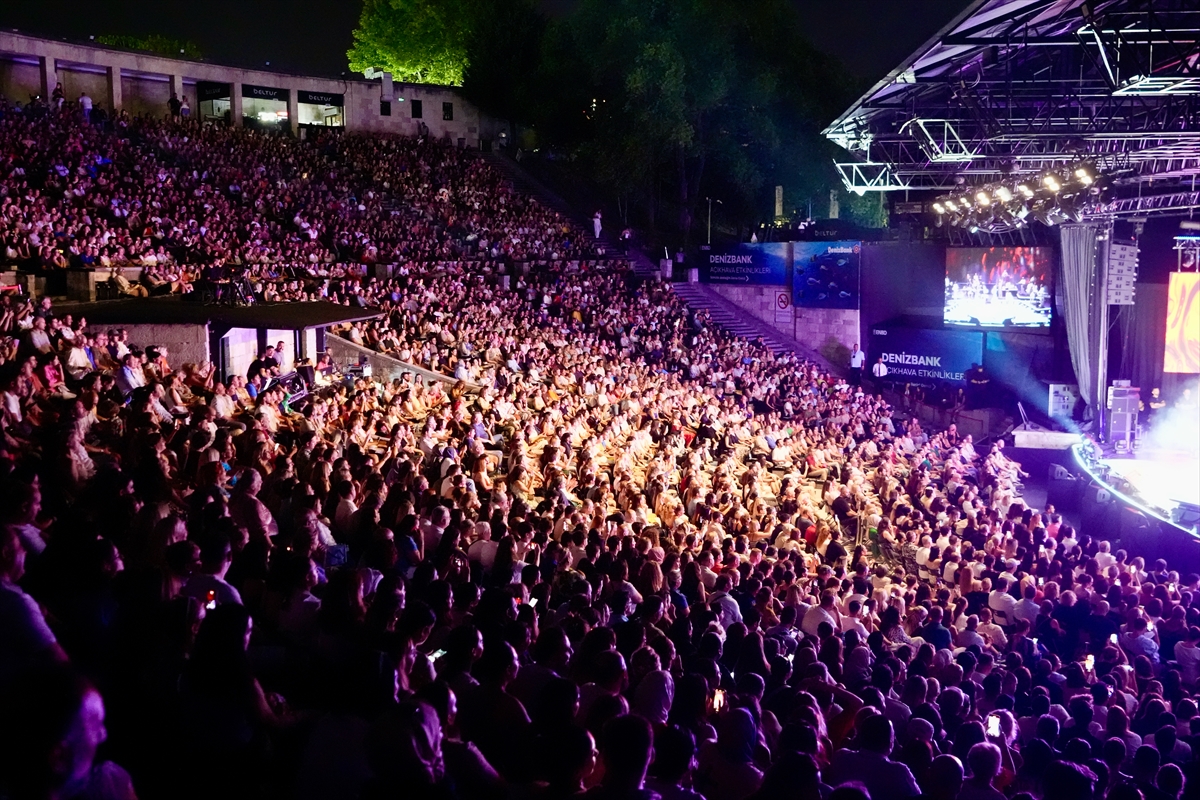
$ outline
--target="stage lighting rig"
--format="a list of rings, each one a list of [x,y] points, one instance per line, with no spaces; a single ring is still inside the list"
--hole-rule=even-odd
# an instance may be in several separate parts
[[[975,232],[1003,233],[1026,226],[1030,217],[1047,226],[1082,221],[1089,211],[1100,203],[1109,183],[1107,176],[1100,173],[1091,161],[1080,161],[1038,175],[1010,176],[1001,181],[967,189],[965,194],[948,195],[937,199],[931,206],[938,226],[946,223]]]

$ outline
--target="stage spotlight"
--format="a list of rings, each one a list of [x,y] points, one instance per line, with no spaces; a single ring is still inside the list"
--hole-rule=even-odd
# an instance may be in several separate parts
[[[1094,178],[1089,168],[1085,165],[1075,169],[1074,174],[1084,186],[1089,186],[1094,182]]]
[[[1020,222],[1011,212],[1007,207],[998,205],[993,212],[993,220],[996,227],[1008,230],[1019,226]]]
[[[1016,187],[1019,193],[1027,199],[1033,198],[1034,192],[1032,188],[1023,182]]]
[[[991,199],[986,191],[979,191],[976,195],[976,199],[980,205],[985,207],[991,205]]]
[[[956,212],[958,209],[956,204],[950,199],[946,199],[944,202],[945,208],[952,212]]]
[[[1040,222],[1044,225],[1051,226],[1055,224],[1051,216],[1052,206],[1046,201],[1041,201],[1035,203],[1032,207],[1030,213],[1036,221]]]
[[[1012,200],[1013,195],[1007,187],[1003,186],[999,186],[994,192],[1001,202],[1006,203]]]
[[[932,207],[936,213],[940,215],[945,213],[946,207],[939,202],[934,202]]]
[[[1058,193],[1061,189],[1061,185],[1057,177],[1051,173],[1043,177],[1043,183],[1051,192]]]

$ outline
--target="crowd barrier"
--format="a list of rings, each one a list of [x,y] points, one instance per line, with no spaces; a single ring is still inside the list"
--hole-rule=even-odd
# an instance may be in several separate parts
[[[373,379],[385,382],[390,382],[407,372],[420,377],[427,383],[435,381],[452,386],[458,382],[455,378],[386,355],[357,344],[330,332],[326,338],[326,348],[335,363],[343,366],[351,364],[370,364]],[[477,384],[464,383],[470,392],[479,392],[482,387]]]

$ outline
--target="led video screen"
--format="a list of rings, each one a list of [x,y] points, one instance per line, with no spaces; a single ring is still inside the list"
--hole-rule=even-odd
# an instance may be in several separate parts
[[[1168,303],[1164,357],[1164,372],[1192,374],[1200,373],[1200,273],[1185,273],[1177,272],[1170,275],[1168,290]]]
[[[982,329],[1049,329],[1053,306],[1051,286],[1053,251],[1047,248],[1019,247],[990,247],[986,248],[948,248],[946,258],[945,296],[943,319],[948,326]]]

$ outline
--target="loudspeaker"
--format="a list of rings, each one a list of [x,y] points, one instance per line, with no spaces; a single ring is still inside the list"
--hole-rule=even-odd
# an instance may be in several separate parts
[[[1171,515],[1172,521],[1181,526],[1187,528],[1196,528],[1200,521],[1200,505],[1184,502],[1180,502],[1178,506],[1172,510]]]

